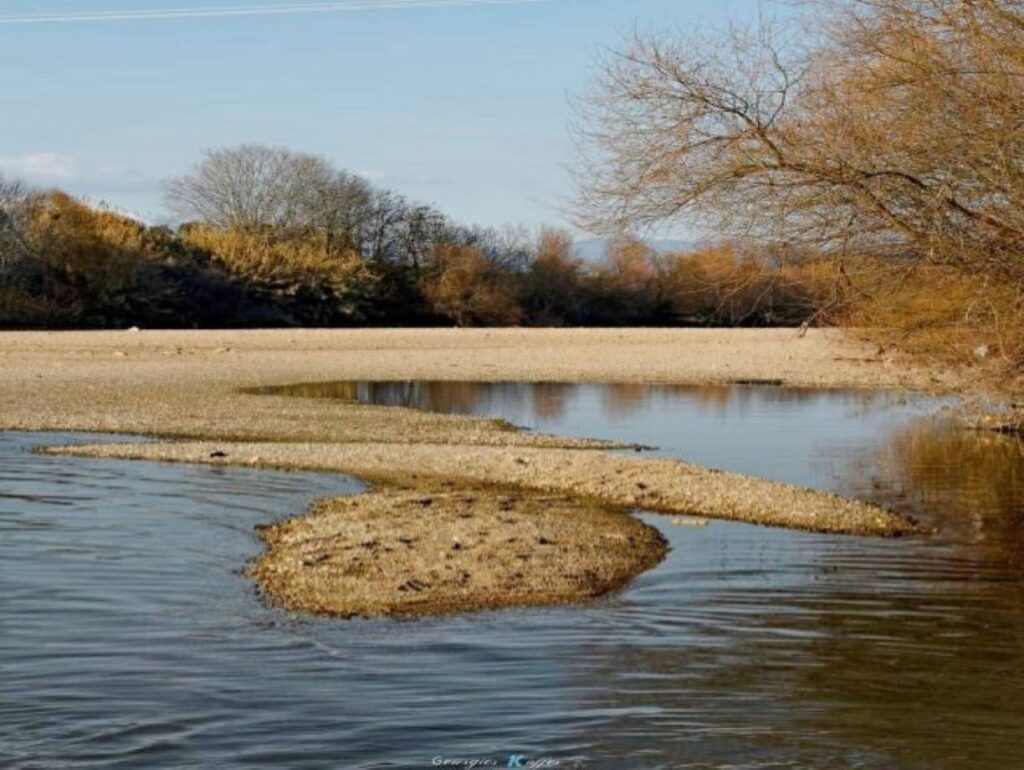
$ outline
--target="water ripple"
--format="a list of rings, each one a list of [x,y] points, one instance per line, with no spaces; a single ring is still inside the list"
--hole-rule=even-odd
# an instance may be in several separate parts
[[[744,395],[735,416],[727,399],[681,391],[648,398],[657,413],[643,412],[635,393],[546,390],[546,399],[561,398],[563,424],[625,432],[647,444],[643,426],[654,420],[666,452],[705,461],[733,458],[733,470],[773,469],[774,476],[888,501],[908,501],[941,532],[936,538],[895,541],[831,537],[718,522],[697,529],[642,515],[665,532],[673,548],[668,559],[620,594],[583,606],[394,623],[293,617],[266,606],[238,570],[260,548],[253,526],[303,509],[312,496],[356,491],[360,485],[332,476],[54,458],[29,453],[31,446],[89,437],[5,434],[0,442],[0,766],[19,767],[430,767],[433,757],[488,757],[504,763],[509,754],[588,758],[588,767],[861,767],[1013,767],[1024,736],[1024,581],[1019,560],[1021,485],[1013,448],[1000,444],[972,457],[981,474],[964,471],[962,439],[939,432],[900,441],[915,405],[816,394],[772,405],[766,396]],[[801,425],[827,421],[837,435],[779,432],[787,418]],[[779,445],[770,459],[735,454],[744,432],[760,453]],[[462,389],[458,404],[465,410],[472,392]],[[529,419],[504,401],[500,411]],[[602,403],[620,410],[604,420]],[[681,409],[675,424],[664,414]]]

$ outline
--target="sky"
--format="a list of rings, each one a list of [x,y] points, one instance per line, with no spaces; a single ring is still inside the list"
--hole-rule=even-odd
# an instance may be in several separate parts
[[[164,180],[188,171],[206,149],[260,142],[317,154],[419,202],[434,204],[460,222],[487,226],[564,224],[573,189],[569,172],[574,156],[571,98],[587,91],[600,50],[619,45],[633,28],[691,30],[755,16],[759,0],[0,0],[0,173],[68,191],[155,222],[169,221],[161,191]]]

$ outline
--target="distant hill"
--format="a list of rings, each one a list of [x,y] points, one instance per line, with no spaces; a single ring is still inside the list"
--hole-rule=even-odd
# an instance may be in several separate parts
[[[580,240],[575,243],[575,250],[578,257],[587,263],[599,262],[605,255],[608,239],[601,238]],[[689,251],[698,248],[702,242],[698,240],[666,239],[652,239],[645,242],[657,252]]]

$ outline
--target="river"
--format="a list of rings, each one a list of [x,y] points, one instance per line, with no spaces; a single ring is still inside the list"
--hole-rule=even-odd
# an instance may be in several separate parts
[[[427,383],[339,383],[292,388],[292,393],[500,417],[531,429],[641,442],[668,456],[871,499],[913,514],[937,532],[931,537],[891,540],[816,535],[724,522],[695,527],[640,513],[668,537],[673,548],[665,562],[616,595],[582,607],[497,612],[410,622],[324,620],[293,616],[266,605],[240,571],[260,547],[253,526],[303,509],[313,497],[357,492],[358,481],[327,475],[51,457],[30,453],[34,446],[97,439],[80,435],[0,433],[0,767],[430,767],[448,759],[477,758],[505,765],[509,757],[577,759],[581,767],[723,767],[1005,768],[1019,766],[1024,725],[1024,451],[1017,439],[959,431],[931,416],[941,401],[896,393],[796,390],[768,387]]]

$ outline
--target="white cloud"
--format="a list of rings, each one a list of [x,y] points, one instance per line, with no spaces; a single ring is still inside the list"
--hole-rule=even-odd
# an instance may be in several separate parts
[[[76,174],[76,164],[73,159],[55,152],[34,152],[15,156],[0,156],[0,172],[13,176],[22,177],[31,180],[65,180],[73,178]]]

